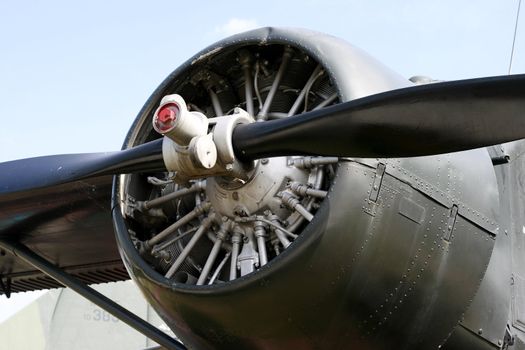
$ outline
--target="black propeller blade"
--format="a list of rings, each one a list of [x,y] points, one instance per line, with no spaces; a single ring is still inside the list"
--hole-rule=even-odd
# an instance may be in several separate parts
[[[364,157],[410,157],[454,152],[511,141],[525,137],[525,75],[514,75],[438,83],[401,89],[378,94],[288,118],[265,122],[240,125],[233,132],[233,144],[236,155],[241,159],[246,160],[289,155],[318,155]]]
[[[165,170],[162,155],[162,138],[125,150],[108,153],[93,153],[58,155],[30,158],[0,163],[0,194],[4,194],[51,186],[84,179],[95,176],[159,170]]]
[[[362,157],[406,157],[430,155],[465,150],[511,141],[525,137],[525,75],[516,75],[447,82],[418,86],[385,92],[292,117],[273,121],[240,125],[235,128],[232,141],[236,155],[243,160],[290,155],[320,155]],[[102,175],[146,171],[165,170],[162,155],[162,140],[158,139],[133,148],[117,152],[59,155],[16,160],[0,164],[0,194],[4,194],[45,187]]]

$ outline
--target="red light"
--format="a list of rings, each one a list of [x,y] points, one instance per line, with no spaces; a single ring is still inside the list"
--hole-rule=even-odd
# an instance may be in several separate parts
[[[177,104],[173,103],[169,103],[162,106],[159,110],[157,114],[155,121],[155,125],[158,131],[165,132],[172,129],[179,114],[180,110]]]

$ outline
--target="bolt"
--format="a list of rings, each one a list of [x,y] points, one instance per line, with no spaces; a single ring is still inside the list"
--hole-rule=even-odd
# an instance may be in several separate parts
[[[480,328],[478,331],[478,333],[480,336],[483,332],[484,331]]]
[[[242,206],[238,205],[236,206],[235,206],[233,210],[234,214],[239,216],[244,217],[248,216],[248,212],[246,208]]]
[[[267,158],[263,158],[262,160],[261,158],[261,162],[263,165],[268,164],[269,160]]]

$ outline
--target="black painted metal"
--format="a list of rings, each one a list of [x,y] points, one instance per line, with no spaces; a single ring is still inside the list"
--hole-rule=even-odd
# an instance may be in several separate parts
[[[197,349],[322,349],[430,349],[438,347],[457,324],[476,290],[490,256],[493,243],[480,229],[462,219],[455,231],[456,236],[446,250],[437,236],[442,235],[438,222],[418,224],[397,213],[398,203],[403,194],[411,193],[409,200],[424,207],[428,219],[431,213],[438,218],[450,211],[410,188],[407,184],[388,176],[375,217],[362,210],[363,198],[367,198],[374,170],[350,163],[339,168],[337,182],[309,225],[288,249],[255,273],[233,281],[211,286],[197,286],[181,284],[167,279],[157,273],[141,259],[131,241],[118,204],[113,211],[113,218],[124,260],[148,300],[165,321],[186,344]],[[476,254],[465,254],[467,250]]]
[[[184,350],[187,348],[176,340],[170,337],[142,319],[90,287],[79,281],[63,271],[23,245],[22,244],[3,240],[0,244],[4,249],[8,250],[29,264],[40,270],[65,286],[73,290],[100,307],[152,340],[169,349],[177,349]]]
[[[4,283],[2,274],[1,276],[0,274],[0,288],[4,295],[8,298],[10,298],[11,294],[11,278],[6,278],[6,282]]]
[[[24,159],[0,163],[0,194],[6,194],[53,186],[96,176],[158,170],[165,169],[162,157],[162,140],[158,139],[139,146],[117,152],[56,155]]]
[[[289,118],[237,126],[233,134],[233,143],[236,156],[246,160],[250,160],[268,157],[295,155],[319,155],[373,158],[378,157],[413,157],[462,151],[516,140],[525,137],[525,120],[522,115],[525,110],[525,75],[514,75],[429,84],[394,90],[358,99]]]
[[[494,349],[498,329],[505,327],[499,316],[508,314],[508,295],[485,282],[492,280],[508,292],[507,285],[494,278],[496,274],[503,275],[500,262],[493,257],[503,257],[505,245],[498,246],[485,274],[494,243],[493,233],[482,228],[489,223],[475,218],[474,214],[497,214],[497,193],[490,171],[482,173],[479,168],[492,170],[488,156],[480,160],[471,153],[455,163],[448,156],[388,161],[384,184],[379,190],[377,203],[368,200],[376,169],[364,163],[341,163],[333,188],[312,222],[290,248],[255,274],[214,286],[188,286],[166,279],[155,271],[137,254],[120,211],[120,187],[115,182],[113,217],[124,261],[146,297],[167,323],[190,347],[215,349],[220,348],[342,348],[405,349],[436,348],[448,339],[450,348],[484,348],[478,341]],[[279,30],[268,28],[231,38],[197,55],[168,78],[157,90],[146,104],[127,137],[126,146],[141,143],[151,126],[148,119],[160,98],[182,78],[192,74],[190,67],[209,59],[223,50],[248,44],[268,45],[277,43],[299,47],[319,59],[336,78],[341,99],[346,100],[406,85],[394,79],[382,85],[376,83],[389,73],[375,64],[367,71],[368,56],[348,54],[351,50],[330,38],[297,30]],[[8,248],[22,260],[42,265],[50,276],[63,279],[80,293],[96,298],[109,308],[115,305],[19,243],[3,242]],[[396,121],[382,126],[398,133],[392,136],[379,127],[366,143],[378,146],[355,150],[366,152],[394,152],[410,150],[412,139],[396,148],[388,144],[387,140],[400,139],[418,124],[401,125],[395,103],[390,117]],[[448,138],[453,140],[468,131],[478,142],[493,125],[476,122],[469,131],[461,129],[461,121],[443,114],[438,101],[420,110],[431,127],[441,118],[453,123]],[[447,217],[450,207],[458,200],[464,201],[449,242],[442,242],[442,229],[439,219]],[[315,141],[320,139],[308,135],[327,133],[331,142],[334,138],[333,126],[324,126],[295,136],[314,144],[316,154],[342,147],[338,142],[333,148]],[[18,192],[32,186],[16,183],[19,173],[3,176],[0,164],[0,182],[7,178],[9,188],[0,188],[7,197],[18,197]],[[493,108],[492,96],[480,96],[479,91],[471,94],[480,104],[465,111],[483,116],[486,111],[481,106]],[[420,138],[418,147],[428,150],[441,147],[442,138],[436,141],[423,132],[419,135],[410,134]],[[511,135],[517,124],[509,122],[505,110],[499,110],[498,128]],[[509,232],[519,232],[521,241],[523,207],[514,203],[519,219]],[[425,217],[419,218],[400,208],[400,203],[407,203],[417,210],[423,207]],[[449,107],[463,103],[460,94],[446,97]],[[256,151],[274,152],[297,146],[284,144],[278,148],[252,148]],[[57,167],[45,165],[56,177],[48,181],[62,181]],[[521,262],[523,244],[516,244],[515,261]],[[508,93],[506,85],[503,91],[491,91],[504,100]],[[70,177],[99,175],[98,170],[89,174],[69,173]],[[512,180],[517,183],[514,193],[522,192],[522,180]],[[405,106],[420,103],[405,96]],[[328,119],[348,119],[343,112]],[[357,67],[361,74],[350,74],[349,67]],[[2,232],[13,236],[16,225]],[[345,138],[354,137],[360,142],[359,135],[345,133]],[[37,179],[27,183],[45,186]],[[366,117],[377,123],[373,113]],[[310,152],[309,147],[293,153]],[[473,334],[476,329],[484,329],[482,334]],[[518,88],[513,91],[519,95],[523,89]],[[22,171],[31,172],[33,168],[29,167]]]
[[[108,282],[130,279],[121,260],[114,237],[110,214],[111,176],[106,175],[65,184],[34,190],[0,195],[0,239],[23,242],[25,246],[45,257],[53,257],[53,261],[60,261],[60,267],[69,274],[87,284]],[[62,287],[59,283],[32,267],[10,252],[0,249],[0,271],[5,282],[6,278],[11,278],[11,293],[38,289]]]
[[[115,178],[113,198],[113,219],[124,263],[150,303],[178,336],[190,347],[200,349],[349,349],[434,349],[443,343],[458,324],[477,290],[490,258],[494,240],[482,223],[471,222],[470,213],[474,208],[479,215],[497,213],[497,194],[491,161],[483,149],[467,153],[433,157],[386,160],[387,166],[376,203],[369,200],[377,162],[369,160],[373,165],[341,162],[330,192],[313,219],[291,246],[257,272],[232,281],[210,286],[195,286],[178,283],[159,274],[140,256],[132,242],[120,206],[126,193],[123,184],[131,189],[132,176]],[[163,95],[179,91],[181,82],[190,79],[200,65],[213,66],[213,60],[245,45],[265,45],[283,44],[308,53],[334,76],[334,84],[343,101],[410,85],[406,80],[399,79],[369,57],[331,37],[305,31],[273,28],[264,28],[227,39],[204,50],[180,67],[156,90],[143,108],[128,135],[125,148],[141,142],[150,130],[150,117]],[[450,242],[443,241],[441,218],[449,217],[450,207],[458,200],[463,203]],[[422,217],[410,216],[411,210],[400,212],[400,202],[421,213]]]
[[[501,156],[496,156],[491,158],[493,165],[501,165],[509,163],[510,159],[511,158],[507,155],[499,155]]]

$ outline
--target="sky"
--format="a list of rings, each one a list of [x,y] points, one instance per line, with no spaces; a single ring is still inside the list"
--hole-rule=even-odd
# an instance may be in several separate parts
[[[244,1],[236,3],[232,1],[70,1],[0,0],[0,162],[21,158],[50,154],[108,151],[119,150],[131,123],[149,95],[168,74],[198,51],[218,40],[238,32],[264,26],[303,27],[337,36],[363,49],[403,76],[425,75],[442,80],[451,80],[508,74],[518,0],[441,0],[369,0]],[[522,5],[511,74],[525,73],[525,4]],[[23,293],[7,301],[0,296],[0,322],[39,294]]]

